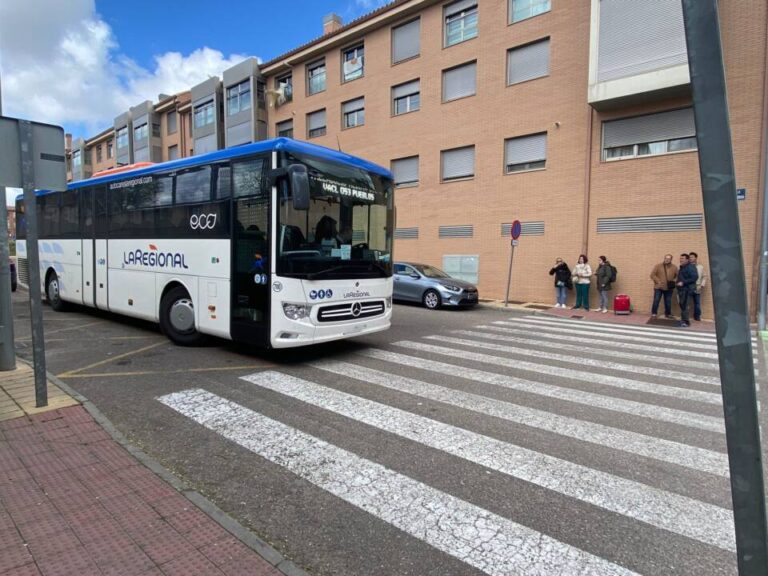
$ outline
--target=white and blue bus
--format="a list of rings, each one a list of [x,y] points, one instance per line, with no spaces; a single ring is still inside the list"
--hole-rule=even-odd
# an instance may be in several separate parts
[[[177,344],[194,345],[208,335],[274,348],[294,347],[377,332],[390,327],[392,307],[393,186],[391,172],[377,165],[334,150],[289,139],[279,138],[178,160],[127,170],[120,169],[70,184],[66,192],[37,192],[41,289],[54,311],[73,303],[158,322],[166,335]],[[17,198],[19,266],[22,280],[28,279],[23,197]]]

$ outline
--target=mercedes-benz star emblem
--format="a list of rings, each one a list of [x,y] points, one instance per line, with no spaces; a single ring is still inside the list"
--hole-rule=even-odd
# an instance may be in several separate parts
[[[360,315],[361,311],[361,305],[358,303],[354,303],[351,309],[351,313],[353,317],[357,317]]]
[[[355,287],[359,287],[359,284],[361,283],[357,282],[355,283]]]

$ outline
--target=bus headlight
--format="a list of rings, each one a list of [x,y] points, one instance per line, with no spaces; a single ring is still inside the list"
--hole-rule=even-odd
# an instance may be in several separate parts
[[[298,320],[309,317],[311,310],[311,306],[300,304],[287,303],[283,303],[283,307],[284,313],[289,319],[294,320]]]
[[[392,308],[392,298],[393,297],[389,296],[385,298],[386,307],[387,309]]]

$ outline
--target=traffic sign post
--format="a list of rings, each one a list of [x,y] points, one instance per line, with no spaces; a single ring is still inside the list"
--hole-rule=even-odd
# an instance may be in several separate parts
[[[505,296],[504,306],[507,308],[509,300],[509,294],[511,283],[512,266],[513,262],[515,247],[520,243],[518,239],[522,230],[522,226],[520,220],[515,220],[510,227],[511,245],[508,273],[508,278]]]
[[[61,127],[0,116],[0,186],[22,188],[27,218],[27,244],[30,308],[35,384],[36,407],[43,407],[48,405],[44,336],[42,314],[42,301],[38,247],[37,212],[35,189],[66,190],[66,174],[64,133]],[[8,344],[13,348],[13,341]]]

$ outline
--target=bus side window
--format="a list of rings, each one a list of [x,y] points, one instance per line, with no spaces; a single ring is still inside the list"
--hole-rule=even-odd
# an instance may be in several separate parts
[[[94,189],[95,203],[95,234],[96,238],[107,238],[108,234],[108,221],[107,198],[107,189],[103,186]]]
[[[232,185],[231,180],[231,170],[229,166],[218,166],[217,172],[215,198],[218,200],[229,198],[231,195],[231,189]]]

